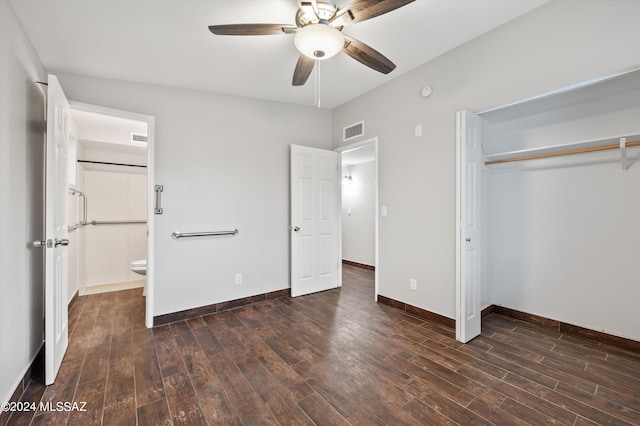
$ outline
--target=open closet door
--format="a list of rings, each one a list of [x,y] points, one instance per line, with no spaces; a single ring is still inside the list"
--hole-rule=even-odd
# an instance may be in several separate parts
[[[67,196],[68,149],[69,143],[69,104],[56,77],[48,75],[47,104],[45,195],[45,241],[40,242],[45,251],[45,385],[52,384],[56,377],[68,345],[67,266],[68,261]]]
[[[457,226],[456,237],[456,340],[466,343],[481,333],[481,255],[480,202],[482,149],[481,144],[481,117],[468,111],[458,111],[456,116],[457,132],[457,142],[456,203]]]
[[[302,146],[291,145],[291,295],[294,297],[338,287],[341,283],[339,262],[339,221],[338,160],[339,156],[337,152]]]

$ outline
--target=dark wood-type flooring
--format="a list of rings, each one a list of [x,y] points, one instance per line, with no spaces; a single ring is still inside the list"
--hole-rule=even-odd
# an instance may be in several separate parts
[[[640,355],[561,334],[495,314],[483,321],[483,334],[465,346],[455,340],[453,330],[417,319],[389,306],[373,303],[373,272],[345,265],[343,288],[302,297],[277,299],[151,329],[144,329],[144,304],[140,289],[80,297],[70,311],[70,345],[55,385],[47,387],[36,381],[29,386],[23,398],[28,401],[86,402],[87,412],[15,412],[8,424],[131,425],[211,424],[264,425],[342,424],[375,425],[529,424],[608,425],[640,424]]]

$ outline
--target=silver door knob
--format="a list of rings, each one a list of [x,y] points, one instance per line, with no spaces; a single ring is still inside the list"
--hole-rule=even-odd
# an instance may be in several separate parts
[[[55,247],[60,246],[61,246],[65,247],[69,245],[69,240],[67,239],[60,239],[62,240],[55,239],[54,245]]]
[[[295,232],[299,232],[300,228],[298,226],[294,226],[296,227],[293,227],[293,229]]]
[[[466,238],[466,242],[471,242],[471,238]]]

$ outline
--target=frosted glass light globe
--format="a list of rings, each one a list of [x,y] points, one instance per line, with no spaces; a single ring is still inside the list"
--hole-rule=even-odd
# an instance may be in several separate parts
[[[340,31],[326,24],[311,24],[299,29],[295,35],[294,40],[294,44],[299,51],[306,56],[315,60],[323,60],[328,59],[334,56],[342,50],[344,46],[344,36]]]

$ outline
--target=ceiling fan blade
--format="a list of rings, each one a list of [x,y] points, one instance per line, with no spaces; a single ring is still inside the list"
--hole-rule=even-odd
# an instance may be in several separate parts
[[[344,35],[346,42],[346,44],[343,51],[354,59],[375,70],[384,74],[390,73],[397,66],[383,55],[369,46],[351,37]]]
[[[306,56],[301,54],[296,65],[293,77],[292,84],[294,86],[301,86],[305,84],[315,65],[315,60],[311,59]]]
[[[263,35],[269,35],[288,34],[297,30],[297,27],[291,25],[281,24],[228,24],[226,25],[212,25],[208,27],[213,34],[220,35],[248,36]]]
[[[353,24],[373,18],[387,13],[413,2],[414,0],[355,0],[355,1],[337,12],[336,16],[331,20],[331,24],[335,27]]]

